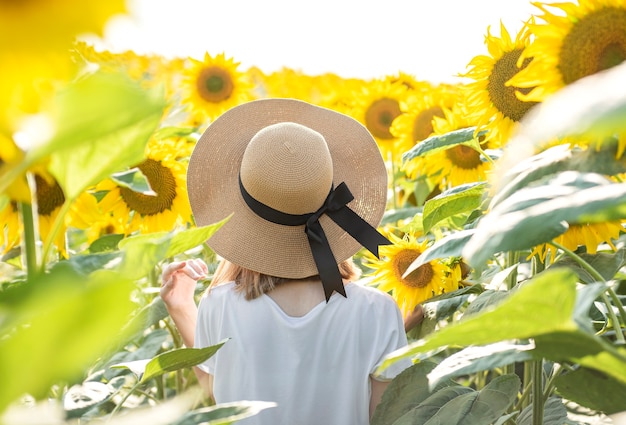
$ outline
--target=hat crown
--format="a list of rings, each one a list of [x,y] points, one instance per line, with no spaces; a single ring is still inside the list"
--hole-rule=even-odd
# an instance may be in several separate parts
[[[252,137],[243,155],[240,172],[241,182],[248,193],[258,201],[276,210],[290,214],[304,214],[314,212],[322,206],[331,189],[333,180],[333,165],[331,155],[324,137],[320,133],[305,126],[291,122],[283,122],[264,127]]]

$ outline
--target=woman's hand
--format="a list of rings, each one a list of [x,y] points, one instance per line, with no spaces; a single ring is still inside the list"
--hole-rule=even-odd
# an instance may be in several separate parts
[[[180,262],[172,262],[165,267],[162,273],[162,285],[160,290],[160,294],[170,314],[174,311],[188,308],[193,303],[195,307],[194,295],[197,281],[207,277],[208,269],[207,265],[201,259],[193,259]]]

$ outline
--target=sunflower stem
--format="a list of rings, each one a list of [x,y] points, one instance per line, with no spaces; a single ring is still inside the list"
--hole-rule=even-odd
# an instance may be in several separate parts
[[[613,302],[613,303],[617,308],[620,314],[620,317],[623,323],[626,325],[626,311],[621,301],[615,292],[615,290],[610,286],[608,286],[607,291]]]
[[[622,305],[617,296],[611,287],[607,285],[607,290],[601,294],[602,301],[603,301],[607,308],[608,315],[616,334],[617,341],[621,344],[626,344],[626,340],[620,323],[626,324],[626,314]],[[552,241],[549,243],[551,244],[564,252],[574,260],[598,282],[607,283],[604,277],[600,273],[581,257],[572,251],[556,242]],[[606,292],[609,292],[614,302],[617,301],[618,311],[619,309],[622,322],[619,321],[612,304]]]
[[[519,251],[509,251],[507,253],[504,268],[507,268],[516,264],[519,262]],[[517,283],[517,267],[508,275],[506,280],[507,290],[511,290]],[[515,374],[515,363],[504,366],[504,374]]]
[[[37,236],[35,221],[33,214],[33,209],[30,204],[19,202],[18,207],[19,213],[22,221],[23,229],[22,246],[24,262],[28,278],[34,277],[38,269],[37,252],[36,244]]]
[[[108,422],[112,419],[115,414],[123,407],[123,405],[126,401],[138,388],[141,384],[141,380],[139,378],[124,396],[122,399],[115,407],[111,412],[107,421]]]
[[[505,268],[511,267],[519,262],[519,251],[509,251],[507,254]],[[507,285],[507,289],[510,290],[517,284],[517,268],[512,271],[509,275],[506,280]]]
[[[543,423],[544,408],[543,387],[543,360],[532,361],[533,386],[532,391],[533,416],[532,425],[542,425]]]

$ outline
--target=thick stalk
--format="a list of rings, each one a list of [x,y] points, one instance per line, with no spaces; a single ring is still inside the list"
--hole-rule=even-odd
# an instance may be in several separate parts
[[[543,385],[543,360],[533,361],[533,389],[532,387],[533,418],[532,425],[543,425],[544,408]]]
[[[33,277],[37,272],[38,268],[37,250],[36,246],[37,234],[35,219],[32,206],[29,204],[20,202],[18,205],[19,214],[23,225],[22,246],[23,263],[25,264],[26,272],[29,278]]]
[[[519,260],[519,251],[508,251],[506,258],[506,263],[504,266],[505,269],[514,265],[518,264]],[[507,290],[511,290],[512,288],[516,286],[518,273],[516,267],[509,275],[506,280]],[[503,370],[504,374],[515,374],[515,364],[510,364],[505,366]]]

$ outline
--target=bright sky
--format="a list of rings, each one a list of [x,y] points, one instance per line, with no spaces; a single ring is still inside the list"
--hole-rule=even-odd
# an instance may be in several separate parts
[[[167,56],[190,56],[201,60],[206,51],[213,55],[222,53],[240,63],[240,71],[255,65],[267,73],[287,67],[312,75],[332,72],[343,77],[376,78],[403,72],[431,82],[457,82],[456,74],[464,72],[468,63],[474,56],[486,53],[484,39],[488,25],[492,27],[492,34],[498,34],[501,19],[513,37],[525,19],[539,12],[528,0],[233,0],[129,0],[130,16],[113,20],[105,32],[106,47],[115,51],[132,49],[139,53],[158,53]]]

